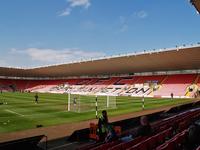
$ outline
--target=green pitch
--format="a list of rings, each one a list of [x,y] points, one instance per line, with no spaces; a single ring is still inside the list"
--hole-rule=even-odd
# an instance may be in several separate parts
[[[39,94],[39,103],[35,104],[34,93],[0,93],[0,133],[12,132],[15,131],[36,128],[36,125],[42,124],[45,128],[47,126],[60,124],[65,123],[78,122],[95,118],[95,112],[93,111],[81,113],[69,112],[67,110],[67,105],[68,99],[67,101],[68,96],[65,94],[51,94],[47,93],[43,94]],[[116,97],[116,102],[117,108],[108,110],[108,116],[114,116],[124,114],[137,111],[142,111],[142,103],[141,98],[125,97]],[[175,99],[173,100],[169,99],[165,99],[145,98],[145,109],[151,109],[165,106],[174,105],[185,103],[192,101],[191,99]],[[87,103],[87,97],[84,98],[85,103]],[[95,102],[95,96],[94,99]]]

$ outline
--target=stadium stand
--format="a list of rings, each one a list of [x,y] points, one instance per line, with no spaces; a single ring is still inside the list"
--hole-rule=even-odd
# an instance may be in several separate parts
[[[198,75],[197,82],[198,86],[200,86],[200,75]]]
[[[170,97],[170,95],[172,92],[175,97],[180,97],[185,96],[187,89],[187,87],[191,85],[194,82],[197,75],[194,75],[190,74],[192,75],[186,74],[188,75],[172,75],[168,76],[168,77],[162,84],[160,90],[157,91],[153,94],[156,95],[162,96],[166,96]]]
[[[117,77],[110,77],[112,78],[104,79],[99,79],[98,82],[97,82],[93,85],[113,85],[114,84],[119,80],[121,79]]]
[[[123,77],[125,78],[121,78],[121,80],[120,80],[115,84],[119,85],[123,85],[126,84],[131,85],[135,83],[138,79],[138,77]]]
[[[176,75],[167,75],[169,76],[164,75],[144,76],[119,77],[103,78],[94,78],[74,79],[52,80],[28,80],[0,79],[0,87],[7,91],[11,91],[13,89],[19,91],[41,92],[62,93],[67,92],[83,94],[102,94],[113,95],[147,96],[151,97],[155,96],[164,97],[170,97],[170,94],[173,93],[175,97],[193,97],[193,94],[187,95],[187,88],[193,84],[193,83],[198,82],[194,85],[200,85],[200,80],[198,74],[180,74]]]
[[[199,55],[199,44],[196,45],[177,47],[176,48],[145,52],[120,56],[110,57],[90,61],[90,60],[79,63],[65,64],[50,66],[26,69],[8,68],[0,67],[0,89],[7,91],[21,91],[40,92],[63,93],[67,92],[84,94],[117,95],[131,96],[162,97],[169,97],[172,92],[175,97],[194,97],[195,93],[188,92],[188,87],[192,85],[197,78],[198,70],[197,66],[200,64]],[[178,71],[182,74],[173,73],[173,71]],[[191,74],[187,74],[189,69]],[[191,2],[195,4],[196,0]],[[157,64],[152,60],[156,60]],[[199,86],[199,82],[195,86]]]
[[[200,1],[198,0],[190,0],[191,3],[195,8],[200,15]]]
[[[139,78],[140,79],[135,82],[135,84],[152,83],[161,83],[161,81],[166,77],[163,75],[158,76],[160,75],[157,76],[142,76]]]
[[[147,136],[143,137],[139,136],[128,142],[123,142],[119,140],[108,143],[102,143],[99,145],[92,144],[90,148],[88,148],[88,144],[87,147],[88,149],[95,150],[102,150],[106,149],[113,150],[153,150],[153,149],[160,150],[169,150],[184,149],[185,145],[187,142],[188,134],[189,130],[189,126],[195,122],[195,120],[199,120],[200,118],[200,109],[198,108],[196,109],[191,109],[186,111],[180,112],[167,118],[162,119],[151,123],[152,127],[154,131],[154,134],[148,137]],[[134,133],[137,129],[138,128],[133,128],[135,129],[128,131]],[[84,149],[84,147],[80,147],[79,150]]]
[[[200,91],[200,80],[199,73],[200,60],[199,58],[200,54],[199,45],[197,46],[183,47],[179,47],[169,50],[145,52],[137,54],[115,57],[111,57],[78,63],[66,64],[42,67],[28,69],[6,68],[0,67],[0,90],[5,91],[9,91],[38,92],[84,94],[90,95],[110,95],[123,96],[170,97],[171,93],[178,98],[188,98],[193,97],[196,91],[190,91],[190,87],[194,87]],[[153,135],[146,137],[136,137],[132,140],[128,142],[123,142],[120,140],[113,141],[108,143],[100,143],[92,142],[92,144],[87,144],[78,148],[79,150],[88,149],[99,150],[110,149],[114,150],[133,149],[141,150],[150,149],[181,149],[185,144],[188,132],[188,127],[195,121],[200,118],[200,108],[193,108],[193,103],[191,108],[187,109],[187,107],[178,106],[170,112],[162,112],[164,116],[155,117],[157,121],[150,122],[154,132]],[[137,123],[130,128],[130,121],[122,120],[120,124],[116,125],[121,127],[122,131],[120,135],[124,137],[128,133],[134,134],[137,129]],[[97,128],[96,124],[91,124],[91,128],[84,130],[86,137],[90,137],[98,141],[96,133]],[[80,139],[77,135],[82,133],[79,130],[74,133],[75,139]],[[136,118],[132,118],[133,122],[137,120]],[[155,63],[155,60],[160,63]]]
[[[13,86],[14,88],[12,81],[13,80],[3,79],[5,80],[1,80],[0,83],[0,87],[1,91],[5,91],[10,92],[8,91],[13,91]]]

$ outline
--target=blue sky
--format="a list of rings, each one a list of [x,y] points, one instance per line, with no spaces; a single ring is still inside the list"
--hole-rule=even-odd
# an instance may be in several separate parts
[[[44,65],[49,65],[59,63],[63,63],[90,58],[93,58],[118,54],[131,53],[131,52],[171,47],[175,47],[176,45],[189,44],[200,42],[200,17],[188,0],[0,0],[0,7],[0,66],[25,67],[32,67]]]

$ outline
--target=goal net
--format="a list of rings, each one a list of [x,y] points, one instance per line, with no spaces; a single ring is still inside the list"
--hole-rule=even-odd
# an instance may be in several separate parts
[[[97,102],[97,108],[98,112],[100,110],[115,109],[116,107],[116,96],[109,96],[111,95],[102,96],[88,95],[72,94],[68,93],[68,111],[77,112],[79,113],[84,112],[95,111],[96,109],[96,100]]]

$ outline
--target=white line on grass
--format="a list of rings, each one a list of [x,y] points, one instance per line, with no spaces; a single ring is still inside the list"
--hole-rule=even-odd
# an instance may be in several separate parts
[[[21,115],[24,117],[29,117],[42,116],[46,116],[54,114],[65,113],[69,113],[66,111],[60,111],[58,112],[43,113],[40,113],[28,115],[24,115],[20,114]],[[19,116],[19,113],[16,113],[12,111],[7,109],[8,110],[4,110],[6,111],[14,114],[18,114]],[[8,116],[3,116],[1,117],[0,115],[0,118],[8,118]],[[15,116],[9,116],[9,118],[13,117]]]
[[[24,115],[11,110],[7,109],[4,110],[13,114],[16,114],[22,117],[24,117]]]

